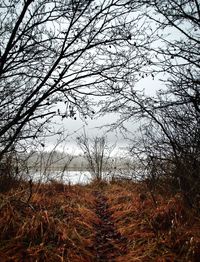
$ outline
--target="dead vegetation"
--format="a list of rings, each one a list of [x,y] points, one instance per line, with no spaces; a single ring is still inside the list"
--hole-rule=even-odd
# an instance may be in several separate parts
[[[154,196],[156,200],[156,208],[154,201],[149,193],[145,193],[145,186],[132,183],[126,184],[117,183],[110,186],[106,193],[113,214],[112,218],[119,232],[128,239],[128,244],[127,249],[130,251],[124,256],[119,257],[116,261],[160,261],[199,261],[200,253],[200,221],[196,211],[185,207],[183,197],[179,194],[170,197],[167,192]]]
[[[200,220],[195,210],[186,208],[180,194],[173,196],[166,194],[155,194],[156,206],[151,196],[145,189],[144,184],[138,184],[120,181],[108,184],[104,183],[94,183],[84,186],[78,185],[70,186],[55,182],[41,186],[33,185],[33,193],[28,203],[25,191],[19,188],[0,195],[0,261],[11,261],[15,262],[28,261],[53,261],[88,262],[97,261],[97,241],[100,241],[98,249],[101,249],[100,234],[106,234],[101,238],[106,240],[109,248],[109,234],[120,236],[117,240],[117,251],[127,249],[117,255],[109,256],[109,250],[106,256],[112,258],[108,261],[175,261],[198,261],[200,254]],[[111,235],[112,250],[116,250],[115,239]],[[103,220],[103,231],[97,230],[102,224]]]
[[[92,261],[92,254],[88,248],[91,244],[94,232],[92,227],[93,223],[98,221],[98,219],[93,211],[93,204],[94,200],[92,195],[89,190],[80,186],[69,187],[56,183],[41,186],[38,192],[33,193],[30,204],[18,200],[14,200],[9,194],[2,196],[0,223],[1,238],[0,255],[0,261],[88,261]]]

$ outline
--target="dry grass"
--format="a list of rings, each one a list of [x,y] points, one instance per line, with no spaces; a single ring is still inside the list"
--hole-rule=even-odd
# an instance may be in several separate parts
[[[38,187],[34,185],[31,200],[27,203],[27,193],[23,188],[11,191],[0,195],[0,261],[11,261],[15,262],[28,261],[32,262],[39,261],[52,261],[89,262],[95,261],[94,245],[95,241],[95,225],[99,223],[99,219],[95,213],[95,198],[93,192],[99,190],[108,198],[109,206],[116,229],[128,240],[127,253],[117,258],[116,262],[133,261],[199,261],[200,253],[200,220],[194,210],[189,210],[184,206],[181,195],[171,197],[166,194],[158,194],[155,196],[157,203],[157,208],[150,195],[142,185],[122,181],[110,184],[94,182],[87,186],[68,186],[56,182]]]
[[[88,261],[93,261],[93,255],[89,248],[92,244],[92,240],[94,237],[93,223],[99,221],[92,209],[94,202],[94,198],[89,190],[80,186],[68,187],[54,182],[53,184],[41,186],[39,192],[34,192],[29,205],[16,197],[12,197],[8,195],[1,195],[0,226],[1,235],[0,248],[0,261]]]
[[[200,220],[194,210],[188,210],[184,205],[181,195],[177,195],[172,197],[160,195],[156,195],[157,207],[156,207],[150,194],[145,192],[145,188],[141,185],[128,182],[122,185],[118,183],[112,185],[106,190],[106,194],[109,200],[110,208],[113,214],[112,216],[118,231],[128,239],[128,248],[129,252],[124,256],[119,257],[116,261],[120,262],[125,261],[177,261],[199,261],[200,253]]]

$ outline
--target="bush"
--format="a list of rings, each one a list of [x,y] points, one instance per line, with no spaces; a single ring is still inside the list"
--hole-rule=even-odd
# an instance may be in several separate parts
[[[5,155],[3,159],[1,160],[0,165],[0,192],[6,192],[10,190],[12,188],[18,187],[20,182],[19,169],[19,165],[17,159],[17,157],[15,153],[10,153],[6,155]]]

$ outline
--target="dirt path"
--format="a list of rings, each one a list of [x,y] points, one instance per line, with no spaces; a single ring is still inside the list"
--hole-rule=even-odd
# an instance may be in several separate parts
[[[96,198],[96,209],[95,211],[101,222],[100,223],[95,225],[96,232],[95,245],[96,261],[99,262],[114,262],[116,257],[120,256],[126,253],[127,252],[126,248],[126,244],[127,240],[118,232],[117,231],[112,220],[111,213],[109,210],[109,208],[106,197],[99,191],[95,191],[94,194]]]

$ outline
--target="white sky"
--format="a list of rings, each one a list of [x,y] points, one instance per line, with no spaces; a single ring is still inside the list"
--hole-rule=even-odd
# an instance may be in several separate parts
[[[115,152],[120,151],[122,154],[122,148],[128,146],[127,142],[120,133],[118,129],[112,132],[106,133],[109,128],[101,128],[102,126],[111,124],[117,120],[117,114],[107,114],[106,116],[92,119],[87,119],[85,123],[79,118],[76,120],[69,118],[64,118],[62,121],[61,118],[57,118],[56,121],[57,126],[62,128],[63,126],[66,131],[66,134],[69,134],[65,141],[57,148],[60,150],[64,150],[70,153],[77,154],[82,153],[77,146],[76,141],[76,137],[83,133],[85,128],[86,133],[90,137],[106,135],[109,143],[112,145],[116,143],[116,147]],[[135,87],[138,90],[143,90],[144,88],[146,94],[153,96],[156,94],[156,91],[163,88],[162,83],[158,79],[152,80],[152,77],[146,77],[138,82]],[[45,150],[51,150],[55,146],[56,142],[56,137],[48,138],[45,144],[46,145]],[[137,129],[137,125],[130,121],[125,126],[132,132]]]

